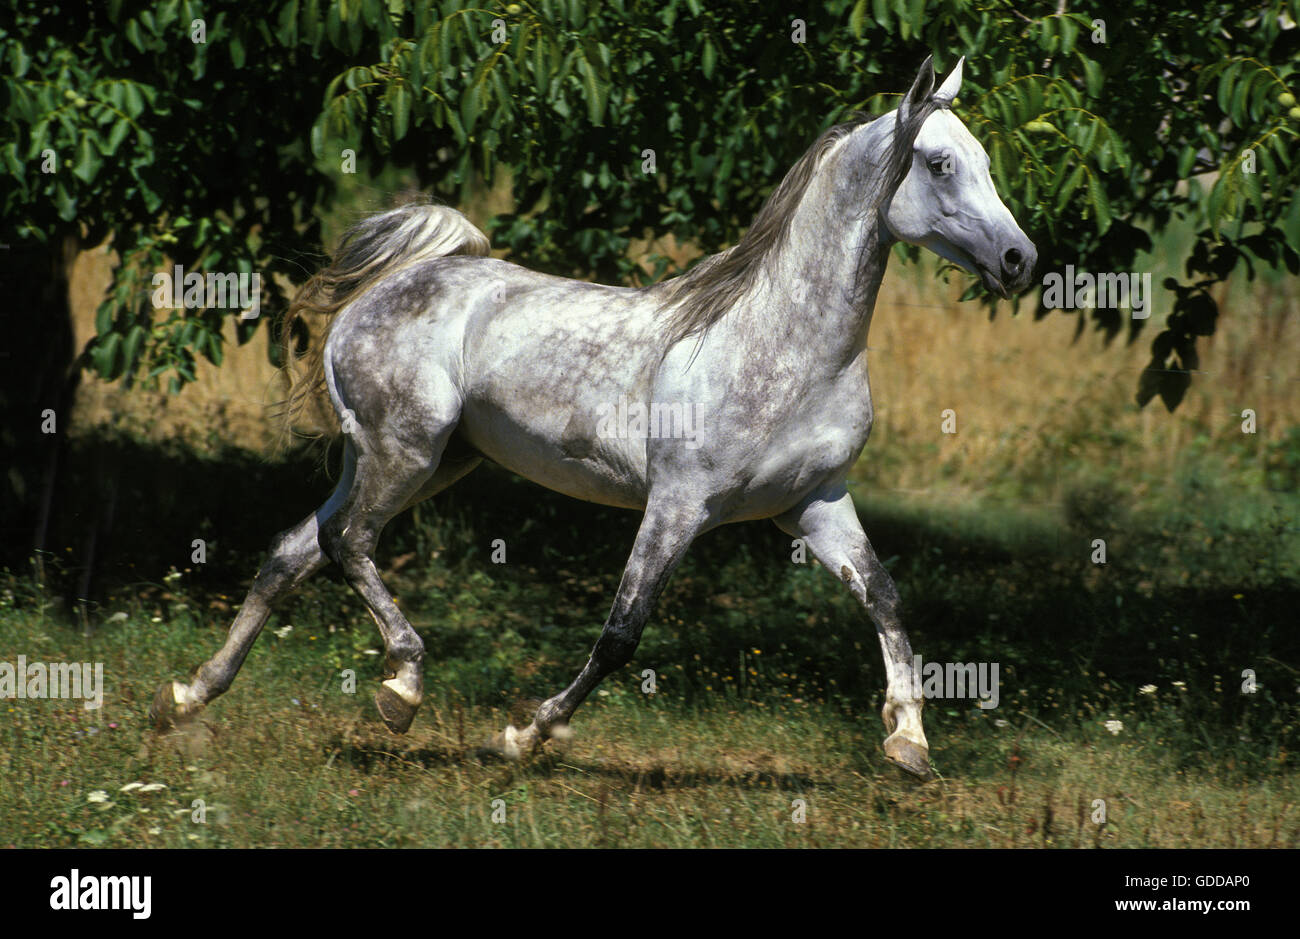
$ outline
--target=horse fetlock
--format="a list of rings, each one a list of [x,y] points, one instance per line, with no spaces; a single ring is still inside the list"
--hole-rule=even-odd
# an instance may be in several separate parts
[[[554,727],[567,724],[569,714],[565,713],[558,699],[552,698],[542,703],[538,708],[531,724],[547,736]]]
[[[157,690],[149,712],[150,721],[158,731],[162,731],[170,729],[193,718],[204,706],[203,700],[190,687],[179,681],[164,682]]]
[[[420,684],[422,677],[423,648],[415,654],[390,654],[385,658],[383,672],[383,679],[402,678],[409,683]]]
[[[885,703],[882,709],[882,719],[888,734],[901,734],[917,742],[922,746],[927,746],[922,721],[923,698],[901,698],[891,694],[887,690]]]

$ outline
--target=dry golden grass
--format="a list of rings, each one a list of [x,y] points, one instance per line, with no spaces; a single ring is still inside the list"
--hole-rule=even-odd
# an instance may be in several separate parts
[[[1133,397],[1163,315],[1154,314],[1140,338],[1129,346],[1120,335],[1108,347],[1100,333],[1089,330],[1076,338],[1077,314],[1056,313],[1037,323],[1028,312],[1012,317],[1003,303],[991,322],[976,303],[958,304],[958,276],[947,286],[926,270],[893,264],[886,278],[871,331],[871,364],[877,420],[864,460],[869,466],[874,454],[896,453],[912,458],[890,459],[891,487],[906,490],[948,490],[953,499],[975,497],[1008,476],[1034,466],[1043,477],[1085,465],[1138,479],[1162,476],[1182,449],[1201,437],[1234,460],[1254,460],[1260,444],[1273,441],[1300,420],[1300,321],[1297,298],[1267,287],[1220,291],[1219,333],[1201,342],[1202,369],[1178,409],[1170,415],[1157,399],[1139,411]],[[1253,439],[1240,431],[1244,408],[1256,410],[1259,431]],[[941,413],[951,407],[957,414],[957,434],[940,434]]]

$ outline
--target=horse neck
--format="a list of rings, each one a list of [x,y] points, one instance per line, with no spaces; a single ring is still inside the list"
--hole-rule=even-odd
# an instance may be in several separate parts
[[[784,347],[817,350],[818,356],[837,366],[857,358],[865,348],[874,304],[888,258],[888,250],[877,225],[884,198],[879,185],[880,167],[867,156],[880,144],[867,126],[848,138],[829,155],[794,212],[788,234],[770,262],[770,288],[774,302],[767,305],[774,320],[765,334],[780,336]]]

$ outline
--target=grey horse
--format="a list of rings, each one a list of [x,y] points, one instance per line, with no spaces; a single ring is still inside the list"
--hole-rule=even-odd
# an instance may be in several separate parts
[[[496,742],[507,756],[521,756],[566,730],[575,710],[603,678],[631,661],[652,607],[687,548],[701,533],[725,523],[766,518],[803,543],[858,598],[878,632],[887,673],[884,753],[888,760],[923,779],[932,773],[907,636],[899,620],[899,594],[861,527],[845,481],[873,426],[866,336],[891,245],[898,240],[930,249],[980,275],[986,287],[1005,297],[1030,285],[1037,252],[993,189],[986,153],[949,108],[961,84],[961,61],[937,91],[929,57],[896,110],[876,119],[860,118],[825,131],[770,195],[741,242],[675,278],[644,288],[615,287],[544,275],[489,256],[488,238],[457,211],[437,205],[410,205],[364,219],[346,234],[330,265],[302,288],[289,314],[323,313],[328,331],[308,352],[287,409],[298,416],[327,398],[345,442],[339,483],[324,505],[274,540],[222,648],[186,682],[165,682],[154,699],[150,717],[160,729],[192,717],[228,688],[276,602],[329,561],[337,563],[378,624],[386,649],[385,676],[374,697],[381,718],[394,733],[407,731],[423,698],[423,644],[381,581],[372,557],[382,529],[396,514],[446,488],[486,458],[546,487],[578,498],[644,512],[607,621],[584,667],[569,686],[540,705],[528,727],[507,727]]]

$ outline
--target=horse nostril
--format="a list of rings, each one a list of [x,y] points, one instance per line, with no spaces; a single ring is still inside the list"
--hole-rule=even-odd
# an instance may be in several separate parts
[[[1024,256],[1020,250],[1013,248],[1008,250],[1004,253],[1003,260],[1003,266],[1008,272],[1017,273],[1022,269],[1024,261]]]

